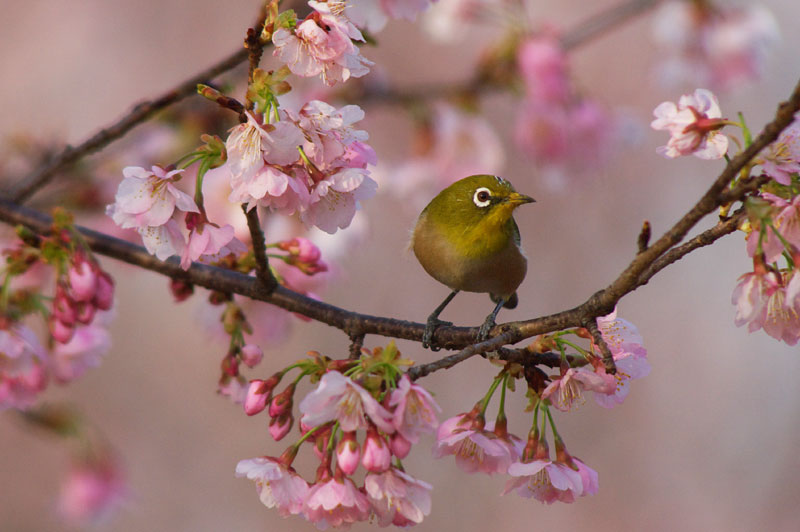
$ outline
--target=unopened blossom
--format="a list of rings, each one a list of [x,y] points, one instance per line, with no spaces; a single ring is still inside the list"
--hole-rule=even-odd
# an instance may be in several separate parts
[[[265,409],[268,403],[271,399],[271,391],[266,384],[266,381],[259,379],[250,380],[247,390],[243,405],[245,412],[248,416],[256,415]]]
[[[432,486],[425,482],[414,478],[399,469],[393,467],[381,473],[370,473],[365,477],[364,486],[373,508],[378,517],[380,526],[387,526],[391,524],[402,527],[411,526],[421,523],[431,510],[431,494]]]
[[[583,391],[591,391],[606,394],[613,393],[616,387],[616,382],[613,376],[604,373],[600,374],[585,368],[570,368],[561,375],[552,378],[551,382],[542,393],[542,399],[549,399],[554,407],[562,411],[569,411],[575,403],[580,403],[584,402]]]
[[[272,41],[275,47],[274,55],[284,62],[294,74],[304,77],[321,75],[323,82],[329,86],[345,81],[351,77],[361,77],[369,72],[369,66],[374,64],[362,56],[352,40],[364,41],[362,34],[344,15],[341,8],[334,11],[336,4],[313,1],[307,3],[315,11],[293,29],[280,28],[272,34]]]
[[[483,428],[473,427],[474,422],[462,413],[445,421],[438,427],[437,440],[433,453],[435,458],[440,458],[447,455],[454,455],[458,466],[467,473],[481,472],[490,474],[507,472],[509,465],[519,458],[519,451],[511,441],[498,437],[491,429],[491,423]]]
[[[374,472],[382,472],[388,469],[391,463],[392,454],[385,438],[379,434],[376,429],[372,427],[368,430],[363,449],[362,463],[367,471]]]
[[[107,460],[84,462],[73,465],[62,485],[57,508],[66,521],[78,526],[84,526],[102,521],[119,508],[129,494],[126,481],[118,464]]]
[[[792,182],[792,176],[800,173],[800,119],[796,116],[795,121],[788,127],[782,131],[777,139],[763,150],[755,160],[760,165],[765,173],[783,185],[790,186]]]
[[[420,434],[424,432],[434,432],[439,424],[435,414],[442,411],[427,390],[411,381],[407,375],[403,375],[399,381],[396,388],[391,393],[389,405],[393,410],[393,423],[398,433],[409,442],[418,443]]]
[[[38,341],[34,333],[22,324],[12,324],[0,330],[0,411],[9,408],[23,409],[33,405],[39,393],[45,389],[47,384],[47,374],[46,365],[48,361],[47,354]]]
[[[343,436],[337,446],[336,451],[337,465],[345,475],[352,475],[356,470],[360,462],[361,452],[361,448],[357,441],[355,432],[346,432]]]
[[[200,212],[191,197],[177,188],[174,184],[184,170],[174,170],[168,171],[158,166],[153,166],[149,171],[139,167],[127,167],[123,169],[124,179],[120,184],[115,197],[115,203],[107,206],[107,213],[120,228],[141,228],[162,226],[171,218],[176,208],[186,212]]]
[[[260,347],[254,344],[245,344],[241,349],[240,353],[242,360],[246,366],[252,368],[259,364],[263,358],[263,352]]]
[[[240,461],[236,467],[236,477],[245,477],[255,482],[260,501],[268,508],[277,508],[281,516],[296,515],[303,511],[305,502],[309,494],[309,484],[280,459],[269,457],[259,457]]]
[[[667,145],[657,148],[657,152],[665,157],[672,158],[687,155],[694,155],[699,158],[708,160],[719,159],[726,155],[729,139],[718,130],[726,124],[722,117],[717,99],[712,92],[705,89],[696,89],[693,94],[682,96],[677,104],[673,102],[663,102],[654,109],[655,120],[651,121],[651,127],[656,130],[667,130],[671,135]]]
[[[234,377],[224,373],[223,375],[218,383],[217,392],[221,395],[228,397],[234,404],[243,404],[247,398],[248,386],[249,388],[248,382],[243,376],[239,375]]]
[[[392,421],[392,415],[384,408],[362,387],[337,371],[329,371],[321,378],[317,388],[307,395],[300,403],[299,410],[303,415],[301,420],[306,426],[311,427],[322,425],[330,421],[338,421],[342,430],[346,432],[369,428],[368,420],[374,423],[378,428],[387,433],[391,433],[395,430]]]
[[[350,479],[341,475],[325,480],[319,480],[311,486],[305,500],[304,514],[306,518],[321,530],[331,527],[337,528],[344,527],[356,522],[367,520],[371,513],[371,506],[365,494],[360,491]]]
[[[307,211],[301,213],[301,219],[309,226],[313,225],[330,234],[349,226],[361,201],[371,198],[377,192],[377,183],[370,177],[368,170],[357,168],[345,168],[339,171],[327,176],[316,184],[311,195],[310,205]]]
[[[91,264],[85,259],[79,259],[69,267],[67,273],[71,294],[75,301],[84,302],[90,301],[94,298],[97,287],[97,275]]]
[[[672,1],[664,3],[655,13],[653,33],[656,43],[662,47],[660,77],[667,84],[673,86],[680,83],[706,85],[722,89],[730,89],[746,81],[759,77],[768,51],[779,39],[778,25],[773,15],[765,6],[754,4],[745,7],[720,5],[721,3]]]
[[[271,436],[275,441],[279,441],[285,437],[290,431],[293,425],[294,418],[290,413],[286,413],[271,419],[269,425],[269,431]]]
[[[402,460],[408,455],[413,444],[409,441],[398,432],[394,433],[396,434],[391,435],[389,443],[392,454],[396,457]]]
[[[56,342],[52,350],[51,363],[52,374],[58,382],[65,383],[73,380],[84,374],[87,369],[99,366],[103,358],[109,351],[111,347],[111,337],[106,327],[109,317],[96,318],[95,323],[76,327],[70,340],[65,343]]]
[[[508,467],[508,472],[513,478],[508,481],[503,492],[504,495],[514,490],[520,496],[528,498],[532,497],[544,503],[551,504],[556,501],[573,502],[575,498],[583,494],[583,481],[580,473],[572,469],[566,464],[552,461],[548,459],[537,459],[527,462],[515,462]]]

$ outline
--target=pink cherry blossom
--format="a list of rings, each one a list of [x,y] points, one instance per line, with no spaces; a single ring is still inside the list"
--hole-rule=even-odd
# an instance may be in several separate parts
[[[397,388],[392,391],[390,398],[389,405],[393,410],[393,423],[398,433],[409,442],[418,443],[421,432],[434,432],[439,424],[435,414],[442,411],[427,390],[411,381],[407,375],[403,375],[397,384]]]
[[[310,201],[310,194],[306,185],[299,179],[271,166],[265,166],[247,181],[232,182],[233,189],[228,199],[232,202],[245,203],[249,210],[258,205],[268,208],[272,211],[287,215],[291,215],[299,211],[303,211],[307,208]]]
[[[389,445],[390,443],[390,448],[393,455],[402,460],[407,456],[411,449],[412,443],[405,438],[398,431],[395,434],[391,435]]]
[[[314,11],[292,31],[280,27],[271,37],[275,48],[274,55],[284,62],[294,74],[305,77],[320,75],[325,85],[332,86],[338,81],[342,82],[352,77],[361,77],[369,72],[369,66],[374,64],[362,56],[358,48],[353,44],[353,40],[364,41],[362,34],[341,12],[343,8],[331,9],[338,6],[312,0],[308,2]]]
[[[125,479],[119,465],[107,459],[101,462],[88,462],[73,465],[66,479],[61,488],[58,504],[59,511],[64,518],[74,525],[81,526],[95,524],[108,518],[127,498],[129,494]]]
[[[23,409],[33,405],[39,393],[45,389],[47,384],[47,376],[46,365],[48,361],[47,353],[39,343],[34,333],[24,325],[16,323],[0,330],[0,411],[9,408]]]
[[[431,510],[431,492],[432,486],[425,482],[414,478],[399,469],[393,467],[381,473],[369,473],[364,480],[365,488],[371,504],[379,519],[378,524],[383,527],[391,524],[402,527],[415,525],[421,523]]]
[[[245,412],[248,416],[256,415],[265,409],[268,403],[271,399],[271,389],[267,386],[266,381],[259,379],[255,379],[250,381],[243,404]]]
[[[174,184],[183,170],[168,171],[158,166],[153,166],[150,171],[137,167],[127,167],[123,169],[124,178],[118,189],[114,204],[107,206],[107,214],[122,228],[141,228],[162,226],[171,218],[176,208],[186,212],[200,212],[191,197],[177,188]]]
[[[186,218],[186,230],[189,234],[185,234],[186,241],[181,253],[181,268],[185,270],[189,268],[192,262],[197,260],[206,261],[211,261],[215,259],[232,253],[236,254],[244,252],[248,249],[234,235],[234,230],[232,226],[228,225],[221,227],[206,221],[194,222],[190,213]]]
[[[528,498],[533,497],[542,502],[549,504],[557,501],[568,502],[573,502],[575,498],[583,494],[583,486],[582,475],[565,464],[552,461],[548,459],[537,459],[529,462],[515,462],[508,467],[508,472],[513,478],[508,481],[503,492],[504,495],[512,491],[516,491],[518,495]]]
[[[756,160],[762,167],[764,172],[782,185],[791,186],[792,176],[800,171],[800,119],[797,114],[794,122],[780,133],[778,139],[764,149]]]
[[[329,371],[321,378],[317,388],[307,395],[299,405],[299,409],[303,414],[301,420],[307,427],[315,427],[334,420],[339,421],[341,429],[346,432],[369,428],[368,420],[375,424],[380,429],[386,433],[394,433],[394,427],[392,423],[392,415],[377,402],[365,389],[337,371]]]
[[[343,477],[319,481],[311,486],[305,500],[304,513],[307,519],[321,530],[331,527],[337,528],[368,519],[371,513],[371,506],[365,494],[361,492],[349,478]]]
[[[246,366],[253,368],[261,362],[263,358],[263,352],[260,347],[254,344],[245,344],[241,349],[241,356],[242,360]]]
[[[217,391],[219,394],[229,398],[234,404],[243,404],[247,397],[248,387],[249,389],[248,381],[241,375],[234,377],[223,373],[223,376],[218,383]]]
[[[95,296],[97,285],[97,276],[94,269],[87,260],[79,258],[70,267],[67,272],[71,294],[73,299],[80,302],[87,302],[92,300]]]
[[[584,403],[583,390],[606,394],[611,393],[615,390],[616,382],[613,376],[602,373],[602,374],[583,368],[570,368],[560,376],[553,377],[551,381],[542,394],[542,398],[549,399],[554,407],[562,411],[569,411],[575,403]]]
[[[761,197],[769,202],[773,208],[772,223],[773,227],[766,227],[765,237],[761,241],[761,250],[764,255],[764,260],[769,263],[775,262],[780,258],[786,247],[781,239],[774,232],[779,232],[782,238],[795,247],[800,249],[800,196],[796,196],[790,201],[766,192],[762,192]],[[758,250],[758,245],[761,235],[760,230],[753,230],[747,238],[747,251],[750,256],[755,256]]]
[[[692,95],[682,95],[678,103],[664,102],[658,105],[654,111],[655,120],[651,121],[651,128],[658,130],[668,130],[671,136],[667,144],[657,149],[658,153],[670,159],[685,155],[694,155],[699,158],[710,160],[723,158],[727,151],[729,139],[718,131],[725,125],[716,96],[706,89],[696,89]]]
[[[800,339],[800,308],[796,305],[791,305],[787,304],[785,276],[781,275],[781,285],[769,295],[765,307],[765,312],[764,321],[762,326],[764,331],[769,335],[790,345],[796,345]]]
[[[440,458],[446,455],[454,455],[458,466],[467,473],[481,472],[490,474],[507,472],[509,465],[519,458],[519,450],[511,441],[498,437],[491,429],[491,423],[484,428],[473,427],[474,423],[464,414],[460,414],[445,421],[438,427],[437,440],[433,453],[435,458]]]
[[[517,53],[517,64],[529,98],[544,104],[564,105],[572,98],[572,89],[568,74],[566,54],[555,35],[543,35],[527,39],[519,47]]]
[[[309,226],[315,226],[330,234],[349,226],[361,201],[371,198],[377,192],[377,183],[369,177],[367,170],[356,168],[346,168],[327,176],[316,184],[311,196],[311,204],[306,212],[301,213],[301,219]]]
[[[736,306],[736,312],[735,323],[737,327],[747,324],[749,332],[753,332],[763,327],[766,320],[769,297],[781,288],[781,281],[777,274],[766,269],[762,264],[756,263],[754,270],[741,276],[732,296],[732,304]]]
[[[303,512],[305,502],[309,494],[309,484],[282,461],[271,457],[259,457],[240,461],[236,467],[236,477],[245,477],[255,482],[260,501],[268,508],[277,508],[281,516],[295,515]]]
[[[604,407],[609,408],[622,403],[629,392],[630,380],[646,377],[652,368],[647,360],[647,351],[643,345],[643,340],[635,325],[628,321],[618,317],[616,308],[611,314],[597,318],[598,329],[611,352],[618,372],[612,376],[607,374],[603,366],[598,364],[593,371],[612,386],[604,389],[593,390],[595,402]]]
[[[103,358],[109,351],[111,347],[111,337],[105,325],[110,320],[110,316],[106,315],[96,319],[94,323],[75,328],[74,333],[69,341],[65,343],[56,343],[52,349],[51,366],[53,375],[58,382],[65,383],[73,380],[84,374],[87,369],[99,366]]]

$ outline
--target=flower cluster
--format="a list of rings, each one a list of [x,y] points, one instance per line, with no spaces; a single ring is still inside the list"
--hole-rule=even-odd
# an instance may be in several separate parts
[[[124,178],[117,191],[114,203],[107,207],[107,213],[121,229],[134,228],[139,233],[148,252],[163,260],[174,255],[180,256],[182,268],[187,269],[194,260],[210,261],[225,255],[244,251],[245,247],[234,235],[234,228],[229,225],[220,227],[210,222],[192,198],[175,185],[184,171],[153,166],[150,171],[140,167],[126,167],[123,171]]]
[[[515,138],[519,148],[554,178],[559,174],[565,175],[596,168],[597,164],[607,158],[613,129],[613,120],[601,105],[585,97],[579,97],[569,77],[566,54],[555,35],[544,34],[528,38],[519,45],[516,58],[518,71],[522,79],[525,97],[521,107],[515,129]]]
[[[345,14],[345,2],[320,2],[312,0],[307,3],[314,10],[293,29],[282,27],[273,33],[272,40],[275,47],[274,55],[289,67],[292,73],[302,77],[311,77],[320,75],[326,85],[332,86],[337,82],[347,81],[351,77],[360,77],[366,75],[373,63],[362,56],[353,41],[364,41],[364,37]]]
[[[301,437],[279,457],[261,457],[239,461],[235,474],[255,481],[260,499],[265,506],[277,509],[282,516],[301,515],[321,529],[344,526],[376,516],[380,525],[408,526],[419,524],[431,510],[430,485],[405,473],[401,463],[422,434],[437,429],[436,413],[439,409],[428,392],[398,371],[399,365],[407,364],[392,343],[384,349],[365,350],[360,360],[332,361],[316,354],[313,361],[304,360],[286,368],[267,379],[251,381],[244,404],[245,412],[253,416],[267,409],[271,418],[270,433],[276,441],[289,434],[294,422],[293,399],[298,382],[306,375],[317,375],[320,383],[299,403]],[[314,482],[310,484],[294,471],[292,464],[302,443],[309,443],[320,462]],[[296,368],[301,370],[301,375],[279,393],[273,393],[287,372]],[[351,477],[361,466],[367,471],[360,489]],[[360,442],[359,432],[366,434]]]
[[[228,160],[225,166],[230,174],[231,192],[229,201],[246,203],[248,210],[258,205],[286,215],[299,213],[300,218],[307,226],[315,226],[331,234],[350,224],[360,201],[374,196],[377,186],[366,167],[377,162],[374,150],[364,142],[369,137],[365,131],[355,129],[354,124],[362,119],[365,114],[358,106],[350,105],[337,109],[323,102],[314,100],[304,105],[298,114],[280,110],[280,120],[273,124],[262,124],[253,114],[248,114],[248,122],[234,128],[226,141]]]
[[[16,246],[5,250],[6,264],[3,273],[3,295],[0,307],[0,409],[11,408],[25,409],[33,405],[39,393],[45,390],[50,377],[62,384],[82,376],[88,368],[97,366],[110,347],[110,336],[107,329],[113,303],[114,283],[110,275],[101,268],[71,224],[71,216],[56,210],[53,235],[20,241]],[[42,345],[27,323],[27,319],[39,313],[49,329],[48,348]],[[42,274],[51,270],[57,272],[54,295],[48,298],[40,292],[47,282]],[[37,280],[25,279],[36,274]]]
[[[750,5],[746,7],[724,7],[715,5],[710,1],[671,1],[663,4],[654,17],[654,38],[663,49],[663,60],[660,66],[660,78],[670,85],[685,82],[722,89],[732,88],[744,81],[758,77],[768,49],[776,43],[779,38],[778,26],[774,16],[766,7],[759,5]]]

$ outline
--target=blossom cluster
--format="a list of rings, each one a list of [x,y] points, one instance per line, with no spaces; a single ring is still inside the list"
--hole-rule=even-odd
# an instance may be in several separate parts
[[[322,372],[318,386],[299,403],[301,437],[279,457],[264,456],[240,461],[236,468],[236,475],[254,480],[261,501],[266,507],[277,508],[282,516],[301,515],[321,529],[344,526],[376,517],[380,525],[408,526],[420,523],[431,510],[430,485],[406,473],[401,462],[420,439],[422,433],[435,431],[438,407],[429,393],[404,375],[398,377],[396,364],[404,364],[392,343],[387,348],[364,353],[360,361],[331,361],[316,356],[314,362],[302,361],[264,380],[256,379],[251,381],[244,404],[245,413],[255,416],[266,409],[270,417],[270,433],[276,441],[285,438],[294,424],[293,405],[297,384],[306,374]],[[310,444],[320,462],[314,482],[309,483],[294,471],[291,464],[303,442]],[[273,392],[287,372],[296,367],[302,370],[301,376],[279,393]],[[358,487],[352,476],[362,466],[366,472],[362,486]]]
[[[793,346],[800,341],[800,278],[798,271],[800,256],[800,196],[797,192],[800,181],[800,114],[781,132],[777,139],[758,154],[749,168],[750,173],[760,168],[760,174],[744,176],[738,179],[762,179],[764,183],[755,194],[743,201],[749,220],[742,228],[747,232],[746,249],[753,262],[753,271],[741,276],[733,292],[732,302],[736,307],[735,322],[737,326],[747,325],[750,332],[762,329],[771,336]],[[667,145],[658,149],[659,153],[671,158],[686,155],[694,155],[703,159],[719,159],[726,156],[729,146],[728,138],[719,131],[724,127],[733,126],[742,128],[745,145],[750,142],[749,133],[744,122],[732,122],[723,118],[716,96],[707,89],[697,89],[693,94],[682,96],[678,103],[665,102],[656,107],[654,114],[656,118],[651,125],[654,129],[667,131],[671,134]],[[786,267],[779,265],[782,259],[786,259]]]
[[[23,241],[6,250],[2,305],[0,309],[0,410],[8,408],[26,409],[32,406],[51,378],[60,383],[67,383],[83,375],[88,368],[97,366],[110,347],[110,337],[107,328],[113,303],[114,284],[110,275],[101,268],[94,258],[85,252],[78,237],[72,235],[66,224],[56,228],[55,236],[41,238],[34,245]],[[49,334],[47,346],[42,344],[27,322],[27,318],[38,313],[48,325]],[[51,268],[57,272],[55,294],[51,299],[40,294]],[[48,309],[46,300],[51,301]]]

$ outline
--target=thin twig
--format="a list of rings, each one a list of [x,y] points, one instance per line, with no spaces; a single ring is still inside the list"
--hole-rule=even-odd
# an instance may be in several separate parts
[[[278,285],[278,283],[271,270],[268,263],[268,258],[266,254],[266,243],[264,234],[261,226],[256,207],[248,210],[246,205],[242,205],[242,209],[246,216],[249,231],[251,238],[256,266],[256,276],[262,282],[264,287],[268,293],[272,293]]]
[[[617,369],[614,361],[613,354],[601,333],[594,318],[588,318],[583,321],[583,326],[589,331],[596,346],[599,348],[602,355],[602,359],[606,372],[613,375],[617,373]]]

